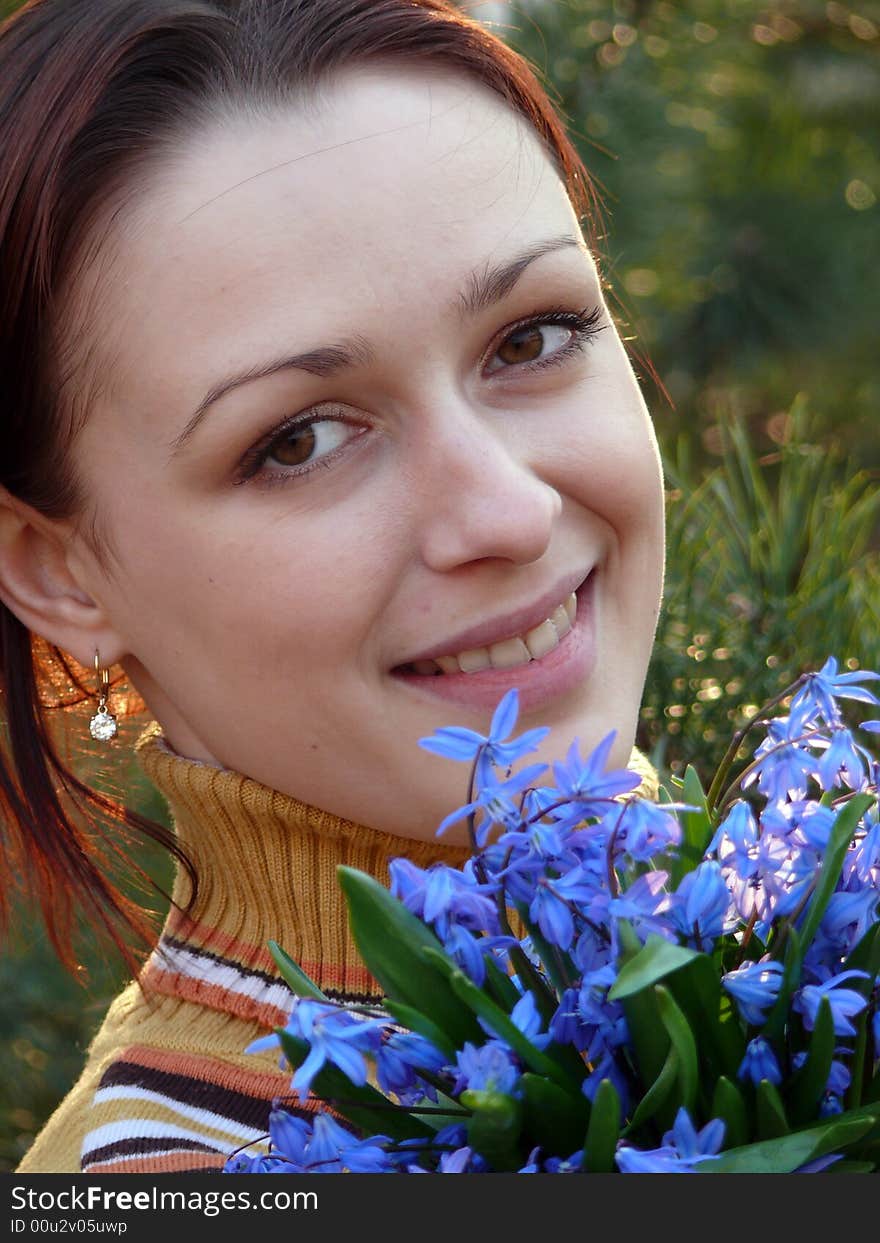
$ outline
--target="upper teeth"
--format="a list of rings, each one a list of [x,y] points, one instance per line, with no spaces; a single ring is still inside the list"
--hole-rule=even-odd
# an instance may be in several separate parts
[[[476,672],[489,668],[511,668],[545,656],[555,648],[572,627],[576,616],[577,596],[572,592],[563,604],[559,605],[549,617],[522,635],[510,637],[485,647],[467,650],[454,655],[448,655],[412,662],[410,667],[418,674]]]

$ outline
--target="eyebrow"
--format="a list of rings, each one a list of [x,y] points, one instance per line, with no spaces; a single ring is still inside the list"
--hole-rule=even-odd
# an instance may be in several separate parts
[[[295,355],[286,355],[254,366],[224,378],[210,388],[181,432],[170,445],[172,455],[177,454],[190,439],[212,405],[232,391],[244,385],[286,370],[297,369],[322,378],[336,375],[345,370],[367,365],[375,360],[375,351],[363,336],[355,336],[338,343],[314,348]],[[583,240],[570,235],[562,235],[538,242],[511,259],[500,264],[471,272],[466,281],[464,290],[457,297],[454,308],[462,319],[474,316],[498,303],[510,293],[528,267],[540,257],[563,249],[576,248],[587,254]]]

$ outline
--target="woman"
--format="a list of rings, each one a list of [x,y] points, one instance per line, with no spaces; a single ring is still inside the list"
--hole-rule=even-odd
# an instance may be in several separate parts
[[[335,996],[376,995],[347,935],[333,870],[343,861],[385,877],[388,857],[459,862],[463,839],[435,840],[435,825],[464,798],[457,769],[416,745],[443,723],[485,730],[493,708],[510,685],[520,687],[521,723],[554,727],[540,760],[577,735],[586,748],[615,728],[614,764],[628,761],[659,606],[663,557],[662,482],[653,430],[580,227],[589,205],[586,175],[535,77],[518,56],[444,0],[35,0],[0,32],[0,375],[4,386],[0,553],[3,679],[13,767],[4,770],[5,817],[45,894],[69,894],[112,928],[124,912],[76,819],[53,799],[59,775],[41,724],[30,654],[57,650],[96,670],[96,693],[119,664],[156,719],[137,749],[145,770],[168,800],[197,888],[182,868],[168,924],[140,979],[112,1005],[80,1080],[23,1162],[22,1171],[153,1172],[218,1168],[231,1150],[265,1133],[268,1104],[287,1084],[273,1060],[243,1054],[251,1038],[284,1019],[286,1001],[264,945],[274,937]],[[78,800],[94,821],[103,807],[81,789]],[[112,692],[95,729],[111,732]]]

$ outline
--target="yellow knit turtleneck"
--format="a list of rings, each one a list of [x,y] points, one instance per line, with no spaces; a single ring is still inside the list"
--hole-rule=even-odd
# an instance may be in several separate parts
[[[458,867],[468,855],[464,848],[400,838],[340,819],[229,770],[185,759],[172,751],[153,724],[135,747],[145,772],[168,801],[179,839],[200,877],[194,898],[184,873],[175,882],[174,903],[159,942],[139,978],[112,1004],[92,1046],[81,1078],[47,1124],[20,1166],[21,1172],[157,1173],[220,1168],[231,1151],[265,1137],[272,1100],[289,1092],[289,1076],[280,1071],[273,1054],[248,1055],[245,1051],[253,1039],[285,1021],[293,998],[279,979],[265,943],[276,939],[326,993],[346,1002],[378,997],[378,988],[364,969],[349,933],[335,868],[344,863],[387,883],[389,861],[398,854],[423,867],[437,861]],[[656,776],[636,751],[629,764],[644,776],[641,794],[656,794]]]

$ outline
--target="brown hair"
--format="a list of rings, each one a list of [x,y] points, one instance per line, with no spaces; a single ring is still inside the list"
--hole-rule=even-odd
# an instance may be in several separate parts
[[[535,129],[558,170],[574,207],[590,233],[596,203],[588,176],[543,87],[526,61],[448,0],[32,0],[0,28],[0,485],[50,519],[80,517],[87,505],[69,462],[69,445],[89,406],[76,370],[83,351],[83,322],[72,313],[73,296],[103,222],[194,129],[222,112],[271,109],[310,94],[347,66],[372,61],[428,62],[469,75],[496,92]],[[0,761],[0,812],[10,875],[20,875],[38,897],[53,942],[68,966],[73,964],[68,930],[77,908],[127,955],[128,931],[150,937],[139,908],[124,898],[107,872],[122,850],[119,829],[144,833],[181,855],[168,832],[82,783],[62,761],[47,727],[46,702],[54,668],[82,695],[89,694],[62,653],[34,636],[6,606],[0,603],[0,688],[5,699],[6,739]]]

